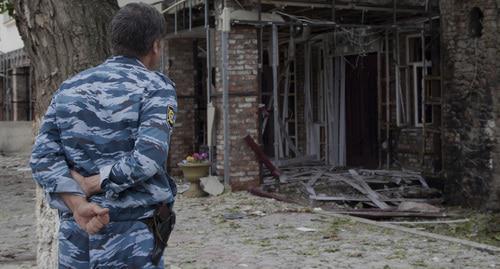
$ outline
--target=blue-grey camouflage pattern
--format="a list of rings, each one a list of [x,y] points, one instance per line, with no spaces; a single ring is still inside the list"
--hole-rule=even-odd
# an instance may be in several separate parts
[[[61,222],[59,236],[59,268],[70,269],[87,269],[91,268],[110,269],[132,268],[151,269],[164,268],[163,256],[159,261],[158,265],[154,265],[151,260],[151,253],[154,246],[154,240],[152,234],[144,223],[140,221],[129,221],[111,222],[106,226],[97,234],[90,236],[73,221],[67,220]]]
[[[149,71],[139,60],[116,55],[96,67],[87,70],[65,81],[54,95],[46,113],[34,145],[30,162],[34,179],[44,190],[50,206],[59,210],[61,222],[74,221],[70,211],[60,197],[58,193],[71,193],[84,196],[82,189],[71,176],[70,170],[74,170],[85,176],[100,174],[103,192],[92,196],[88,200],[106,208],[110,208],[110,222],[134,221],[152,216],[155,207],[160,203],[173,203],[176,192],[176,185],[165,170],[170,138],[177,109],[175,85],[161,73]]]

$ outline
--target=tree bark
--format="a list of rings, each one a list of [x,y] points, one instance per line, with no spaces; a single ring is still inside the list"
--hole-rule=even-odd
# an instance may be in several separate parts
[[[53,94],[64,80],[80,71],[102,62],[110,53],[108,34],[108,25],[112,17],[118,8],[117,0],[87,0],[83,1],[75,0],[13,0],[15,12],[14,16],[17,26],[34,69],[34,84],[36,103],[35,108],[34,131],[36,133]],[[58,228],[57,213],[49,208],[45,202],[42,191],[38,188],[36,194],[36,214],[37,220],[36,229],[38,242],[37,247],[37,260],[38,268],[57,268],[57,232]]]

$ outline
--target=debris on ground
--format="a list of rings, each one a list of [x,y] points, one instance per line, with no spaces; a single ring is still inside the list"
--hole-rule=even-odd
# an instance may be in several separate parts
[[[462,245],[418,236],[394,230],[377,227],[346,218],[330,217],[315,212],[313,209],[295,204],[290,204],[267,198],[263,198],[243,192],[237,193],[225,193],[217,197],[187,198],[181,195],[176,203],[178,214],[178,223],[167,248],[166,262],[181,268],[341,268],[496,268],[500,263],[500,257]],[[247,214],[244,218],[232,220],[224,220],[224,212],[241,212]],[[266,216],[254,216],[249,214],[256,211],[264,212]]]
[[[330,166],[316,160],[312,157],[300,157],[300,158],[275,162],[274,166],[264,165],[274,170],[264,170],[264,183],[261,191],[251,190],[256,195],[272,198],[282,197],[282,201],[291,200],[312,206],[358,216],[377,219],[382,218],[405,217],[438,218],[447,217],[438,206],[442,201],[440,191],[430,187],[422,175],[418,172],[407,170],[382,170],[352,169]]]
[[[217,196],[223,193],[224,191],[224,186],[220,181],[218,177],[214,176],[210,176],[208,177],[204,177],[200,178],[200,186],[204,192],[208,193],[208,194],[213,196]]]
[[[228,220],[232,220],[241,219],[245,218],[246,216],[244,213],[240,212],[230,212],[228,213],[224,213],[223,215],[224,219]]]
[[[189,182],[185,183],[178,183],[177,186],[177,193],[181,194],[187,192],[185,191],[189,190],[190,184]]]
[[[203,268],[382,268],[496,268],[500,265],[500,256],[468,247],[463,245],[425,238],[394,230],[386,229],[345,218],[323,216],[326,210],[282,202],[273,199],[263,198],[243,192],[196,198],[188,198],[181,194],[177,198],[175,205],[177,216],[177,223],[165,254],[166,268],[176,269]],[[0,198],[2,206],[0,222],[0,268],[13,269],[23,268],[32,269],[36,267],[32,233],[35,225],[34,198],[34,184],[28,172],[16,171],[20,167],[25,167],[28,159],[0,158],[1,178]],[[297,227],[302,227],[316,230],[316,232],[298,232]],[[483,218],[480,223],[493,223],[492,219]],[[233,219],[224,219],[225,213],[232,213]],[[467,216],[472,224],[477,222],[472,216]],[[463,225],[467,223],[455,223],[441,226]],[[244,218],[234,218],[238,212]],[[468,231],[473,231],[476,226],[472,225]]]
[[[417,202],[405,201],[400,204],[399,203],[398,210],[402,211],[421,212],[437,213],[441,212],[441,208],[431,205],[427,203]]]
[[[314,232],[318,231],[315,229],[305,227],[299,227],[295,229],[302,232]]]

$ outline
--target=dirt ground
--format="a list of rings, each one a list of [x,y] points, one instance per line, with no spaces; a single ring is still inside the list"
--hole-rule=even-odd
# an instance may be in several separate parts
[[[31,173],[28,167],[28,156],[5,157],[0,155],[0,256],[0,268],[31,268],[35,263],[35,257],[36,233],[34,229],[35,213],[34,209],[35,185],[31,177]]]
[[[384,229],[348,220],[320,215],[309,209],[272,200],[256,197],[246,193],[228,193],[218,197],[191,198],[179,197],[176,203],[178,223],[166,253],[166,268],[332,268],[500,268],[500,255],[494,255],[457,244],[438,241],[397,231]],[[27,157],[0,157],[0,243],[0,268],[31,268],[35,266],[34,239],[34,185],[26,168]]]

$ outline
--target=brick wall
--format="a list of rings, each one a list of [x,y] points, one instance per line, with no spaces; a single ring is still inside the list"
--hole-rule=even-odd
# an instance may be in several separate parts
[[[169,78],[175,82],[178,99],[178,111],[174,130],[170,145],[169,158],[167,164],[169,171],[175,175],[179,175],[180,171],[176,165],[188,155],[193,153],[195,140],[195,117],[196,105],[194,101],[194,90],[195,78],[193,46],[194,39],[171,39],[165,41],[165,58],[166,62],[165,67],[165,71]]]
[[[495,0],[441,0],[442,26],[442,47],[444,54],[444,87],[444,125],[445,131],[443,147],[445,160],[446,191],[449,201],[464,205],[500,210],[500,166],[500,147],[497,143],[498,139],[500,122],[499,90],[499,58],[500,46],[498,36],[498,8]],[[484,15],[482,36],[478,38],[470,37],[469,32],[469,14],[473,7],[479,7]]]
[[[434,175],[440,172],[441,168],[441,154],[439,150],[441,141],[439,137],[441,134],[427,132],[425,151],[424,159],[422,164],[422,138],[423,136],[421,128],[408,128],[406,129],[401,129],[395,136],[395,148],[393,152],[395,160],[396,160],[395,167],[409,169],[423,172],[426,174],[430,174]]]
[[[234,191],[243,190],[259,184],[259,165],[254,154],[242,139],[249,133],[257,142],[258,128],[258,95],[259,90],[257,76],[258,60],[257,33],[255,27],[233,26],[228,39],[228,72],[229,94],[230,164],[230,183]],[[216,109],[216,165],[218,175],[222,176],[224,172],[224,139],[222,94],[221,57],[221,41],[220,32],[216,32],[216,50],[217,68],[216,87],[213,98]]]

